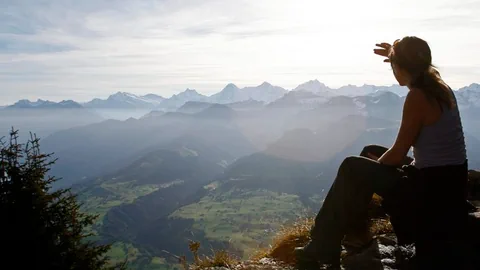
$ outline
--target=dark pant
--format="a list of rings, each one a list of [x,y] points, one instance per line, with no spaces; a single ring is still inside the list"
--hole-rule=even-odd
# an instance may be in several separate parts
[[[364,230],[368,221],[368,207],[374,193],[384,197],[394,188],[404,175],[403,171],[397,167],[381,164],[374,160],[367,158],[367,153],[379,157],[388,149],[384,147],[376,145],[371,145],[365,147],[359,156],[355,156],[347,157],[342,163],[339,168],[337,176],[330,190],[327,195],[319,212],[315,219],[315,223],[311,231],[312,242],[318,242],[320,247],[329,249],[321,252],[327,252],[333,256],[339,255],[341,248],[341,241],[347,232]],[[410,164],[411,158],[405,158],[405,164]]]
[[[418,252],[425,254],[423,263],[430,267],[435,252],[430,252],[435,248],[444,257],[436,258],[434,262],[442,266],[442,260],[450,258],[445,253],[453,252],[452,246],[445,239],[456,238],[449,232],[454,231],[461,231],[461,222],[455,222],[463,217],[461,202],[466,200],[461,196],[463,186],[466,179],[467,166],[446,166],[419,170],[407,165],[411,163],[412,158],[406,157],[402,167],[398,167],[381,164],[374,160],[365,157],[370,153],[379,158],[388,148],[372,145],[364,148],[360,156],[347,157],[340,165],[337,176],[316,218],[311,233],[312,243],[322,255],[328,254],[332,257],[339,256],[341,249],[341,241],[348,232],[365,230],[368,220],[368,207],[374,193],[383,197],[385,202],[391,202],[393,211],[392,223],[398,219],[402,219],[407,226],[399,226],[417,230],[412,238],[416,243]],[[435,231],[436,236],[432,239],[431,231]],[[398,237],[400,232],[393,224]],[[441,209],[435,209],[436,205],[441,205]],[[452,220],[447,227],[447,220]],[[427,236],[420,240],[419,236]],[[403,209],[396,211],[398,206]],[[410,177],[413,173],[417,177]]]

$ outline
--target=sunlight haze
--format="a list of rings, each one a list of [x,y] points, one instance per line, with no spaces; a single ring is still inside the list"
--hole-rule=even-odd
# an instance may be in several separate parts
[[[387,64],[382,63],[382,59],[374,55],[372,51],[376,42],[391,42],[406,35],[416,35],[428,41],[432,49],[433,61],[439,68],[446,81],[455,89],[479,81],[480,75],[478,47],[480,49],[480,1],[440,1],[436,0],[418,1],[301,1],[255,0],[233,1],[220,0],[182,1],[102,1],[97,0],[67,1],[53,0],[47,1],[1,0],[0,17],[0,105],[10,104],[20,99],[36,99],[88,101],[95,97],[104,98],[118,90],[139,94],[153,93],[167,97],[190,88],[207,95],[220,91],[226,84],[232,82],[240,87],[258,85],[265,81],[289,89],[309,80],[317,79],[331,87],[338,87],[349,84],[363,84],[390,85],[396,83]]]

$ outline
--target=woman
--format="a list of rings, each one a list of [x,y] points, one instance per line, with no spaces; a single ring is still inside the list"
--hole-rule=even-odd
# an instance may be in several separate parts
[[[405,219],[404,215],[409,214],[406,226],[393,227],[398,235],[402,228],[414,228],[417,232],[412,236],[405,233],[406,239],[411,236],[417,247],[417,257],[422,259],[425,269],[449,269],[443,258],[454,258],[458,236],[451,231],[461,231],[468,169],[463,131],[454,93],[442,79],[432,64],[430,48],[424,40],[416,37],[406,37],[391,44],[385,43],[377,44],[378,48],[373,50],[376,54],[387,58],[383,61],[390,63],[395,77],[399,84],[409,89],[404,105],[401,125],[395,143],[388,149],[377,146],[366,146],[360,156],[347,157],[339,168],[337,176],[317,216],[311,232],[311,241],[304,247],[295,249],[299,269],[318,269],[319,264],[331,264],[334,268],[339,266],[342,239],[358,247],[370,244],[372,237],[368,234],[367,217],[367,208],[374,192],[384,198],[384,202],[396,205],[410,206],[406,212],[394,211],[393,216]],[[406,156],[412,146],[414,160]],[[433,266],[432,256],[437,256],[434,263],[440,263],[441,268]],[[431,209],[442,209],[437,212]]]

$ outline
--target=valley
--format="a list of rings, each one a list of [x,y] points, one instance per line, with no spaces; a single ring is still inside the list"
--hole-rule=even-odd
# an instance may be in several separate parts
[[[312,216],[318,211],[335,176],[339,165],[346,156],[358,154],[366,144],[392,145],[397,133],[406,90],[398,86],[348,86],[332,89],[315,80],[300,85],[291,91],[266,83],[253,87],[239,88],[233,84],[227,85],[222,91],[209,97],[189,89],[168,99],[154,95],[139,96],[121,92],[104,99],[97,99],[81,104],[65,102],[58,105],[43,101],[31,102],[22,101],[11,108],[0,109],[0,114],[17,116],[18,127],[45,135],[41,142],[43,152],[54,153],[58,160],[50,172],[61,179],[54,188],[71,187],[81,203],[83,211],[98,215],[96,223],[89,228],[92,241],[114,244],[108,254],[111,264],[122,262],[126,258],[131,269],[179,269],[177,256],[186,255],[189,260],[193,259],[188,247],[189,241],[201,242],[201,254],[208,254],[217,249],[227,250],[240,258],[249,258],[260,248],[267,247],[280,228],[302,218]],[[480,168],[480,143],[476,116],[480,110],[477,97],[480,93],[475,84],[456,92],[464,124],[469,162],[472,167]],[[30,116],[42,111],[43,115],[56,116],[55,106],[60,106],[64,117],[78,120],[58,122],[44,131],[29,122]],[[127,116],[114,120],[101,110],[117,110]],[[11,124],[7,118],[0,118],[5,122],[2,128]],[[82,122],[77,119],[89,115],[88,121]]]

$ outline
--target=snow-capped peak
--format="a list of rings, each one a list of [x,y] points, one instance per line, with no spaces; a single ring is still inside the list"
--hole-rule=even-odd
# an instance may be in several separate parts
[[[275,86],[265,81],[261,84],[255,87],[246,87],[241,90],[244,96],[243,100],[251,99],[264,102],[269,103],[282,97],[288,91],[283,88],[278,86]]]
[[[239,89],[235,84],[231,83],[229,83],[219,92],[209,97],[209,101],[213,103],[219,103],[223,104],[230,103],[243,100],[244,98],[241,94]]]
[[[304,91],[311,92],[317,94],[330,94],[330,90],[332,90],[324,84],[315,79],[316,80],[311,80],[307,82],[303,83],[296,87],[293,91]]]
[[[142,100],[142,98],[134,94],[133,94],[126,92],[118,92],[114,94],[109,96],[107,100],[116,101],[125,101],[138,100]]]
[[[455,95],[457,99],[459,106],[465,108],[473,106],[474,107],[480,108],[480,84],[478,84],[474,83],[469,86],[465,87],[462,88],[457,91],[455,91]]]
[[[117,108],[115,109],[124,108],[132,109],[135,108],[142,108],[149,109],[153,108],[159,104],[163,101],[162,97],[151,94],[143,96],[139,96],[131,93],[118,91],[120,92],[110,95],[106,100],[96,98],[89,102],[85,104],[86,107],[95,108]]]
[[[468,91],[479,92],[480,94],[480,84],[476,83],[472,83],[471,85],[461,88],[457,91],[461,92],[464,91]]]

